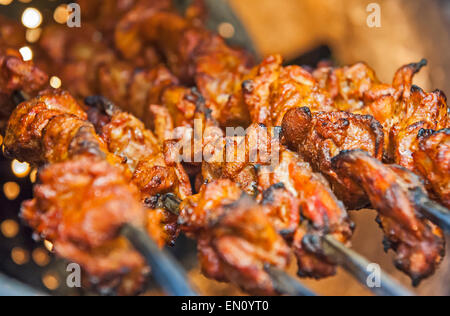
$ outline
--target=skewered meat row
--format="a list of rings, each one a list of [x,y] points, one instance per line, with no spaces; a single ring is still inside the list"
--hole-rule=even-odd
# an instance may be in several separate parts
[[[147,231],[161,244],[173,242],[177,234],[176,217],[159,208],[155,199],[159,193],[172,190],[183,197],[191,194],[189,180],[181,166],[175,166],[173,170],[166,166],[152,134],[136,118],[116,110],[110,122],[103,127],[110,132],[109,137],[102,136],[109,142],[104,142],[96,133],[93,125],[87,121],[87,114],[67,92],[47,90],[41,93],[38,97],[18,106],[11,116],[6,133],[4,152],[9,156],[38,165],[62,162],[79,155],[93,155],[107,160],[113,166],[124,173],[122,181],[128,181],[133,189],[138,184],[142,198],[150,209],[144,213]],[[109,278],[116,280],[119,263],[114,263],[114,250],[111,264],[115,270],[109,271],[111,267],[105,264],[108,258],[96,261],[85,254],[80,253],[83,257],[82,263],[87,266],[88,272],[102,280]],[[47,237],[48,227],[44,226],[49,222],[45,217],[49,212],[38,207],[29,207],[24,216],[40,234]],[[124,154],[137,159],[127,172],[123,165],[123,160],[127,158]],[[134,130],[134,134],[130,134],[125,147],[119,136]],[[145,160],[141,155],[155,154],[154,160]],[[126,274],[129,270],[125,264],[118,276]],[[121,157],[108,152],[108,146],[114,149]],[[136,291],[144,279],[140,275],[140,281],[133,287]],[[65,257],[70,258],[63,247],[59,253]],[[163,180],[168,171],[172,179]],[[75,253],[76,247],[72,245],[71,253]],[[121,241],[118,250],[126,245]],[[181,179],[185,182],[180,184],[177,179]],[[41,195],[40,200],[48,197]],[[109,246],[113,250],[114,242]],[[51,189],[56,192],[59,187]],[[79,165],[73,162],[74,168]],[[141,272],[145,270],[141,264]],[[154,140],[152,144],[147,141]],[[67,168],[64,164],[61,168]],[[131,176],[133,169],[135,173]],[[105,269],[101,269],[102,264]]]
[[[285,94],[279,94],[279,99],[275,98],[270,100],[278,100],[280,101],[276,108],[276,113],[281,113],[273,118],[278,120],[277,126],[279,125],[285,111],[296,106],[294,101],[302,100],[308,105],[315,102],[320,107],[324,104],[319,101],[325,100],[324,93],[309,83],[303,84],[308,81],[308,73],[299,71],[300,68],[297,69],[294,67],[287,72],[287,74],[283,74],[279,84],[284,90]],[[243,89],[247,97],[255,91],[255,87],[251,79],[243,82]],[[283,97],[290,96],[296,96],[291,99],[291,97],[286,98],[286,103],[283,105]],[[186,30],[190,30],[191,27],[184,28],[184,26],[180,28],[183,32]],[[224,94],[225,98],[228,98],[230,94]],[[161,15],[161,21],[163,18],[164,15]],[[240,83],[239,82],[237,89],[238,91]],[[329,111],[329,109],[324,109],[325,111]],[[172,16],[169,13],[168,16]],[[199,35],[202,32],[198,32]],[[274,97],[277,97],[276,93]],[[269,126],[273,123],[270,123]]]
[[[446,183],[435,179],[430,179],[427,175],[420,171],[420,165],[424,163],[414,159],[416,152],[421,151],[419,142],[423,139],[422,135],[429,134],[431,130],[438,131],[449,127],[449,119],[447,101],[443,92],[438,90],[428,93],[412,84],[414,75],[425,65],[426,61],[407,65],[399,69],[395,75],[392,85],[384,84],[377,79],[373,70],[366,65],[361,63],[354,66],[334,69],[328,68],[319,68],[314,74],[318,81],[321,88],[326,89],[334,99],[337,107],[355,113],[370,114],[383,125],[385,137],[385,162],[396,163],[423,176],[426,180],[431,193],[435,195],[439,201],[448,206],[448,196],[446,196]],[[429,157],[429,163],[434,164],[438,169],[442,167],[440,173],[445,174],[445,166],[448,165],[449,157],[443,154],[449,150],[450,143],[444,139],[440,144],[441,158],[436,155]],[[430,159],[438,159],[431,163]]]
[[[209,31],[200,23],[200,19],[194,14],[183,17],[173,10],[158,10],[138,6],[130,11],[117,25],[115,33],[115,43],[118,50],[128,59],[133,59],[140,55],[142,50],[150,44],[154,45],[164,56],[170,70],[185,84],[195,84],[201,93],[210,103],[213,117],[224,127],[248,125],[249,119],[247,108],[243,105],[238,95],[235,98],[235,93],[239,90],[243,77],[249,72],[252,62],[248,54],[242,50],[230,48],[220,36]],[[198,9],[198,3],[194,3],[189,12],[202,12],[202,8]]]
[[[0,52],[0,102],[1,106],[0,111],[0,132],[4,133],[8,119],[15,106],[13,99],[15,93],[19,90],[31,96],[34,96],[48,84],[48,79],[47,75],[34,66],[32,62],[23,62],[21,55],[16,51],[11,49],[4,52]]]
[[[379,212],[381,219],[380,223],[385,233],[385,248],[396,251],[396,265],[413,279],[413,283],[417,284],[424,278],[434,273],[436,267],[442,260],[442,254],[445,248],[442,231],[420,215],[420,202],[416,200],[413,190],[418,190],[426,197],[426,192],[417,176],[406,170],[401,170],[399,166],[388,166],[382,164],[383,133],[380,124],[371,117],[357,115],[346,112],[311,113],[308,108],[296,108],[288,111],[283,120],[283,130],[286,141],[291,148],[299,152],[319,170],[329,178],[337,195],[353,208],[362,207],[369,202]],[[340,167],[347,158],[356,156],[360,159],[351,164],[343,171]],[[363,162],[370,165],[370,169],[363,169]],[[360,151],[349,154],[356,149]],[[406,252],[405,248],[412,248]],[[392,229],[394,223],[396,228]]]
[[[146,269],[144,261],[123,238],[117,237],[118,230],[125,223],[132,223],[139,227],[145,227],[146,212],[139,202],[139,192],[135,186],[130,183],[129,178],[122,168],[116,165],[118,158],[108,153],[104,144],[96,134],[93,126],[85,120],[86,115],[73,98],[65,92],[47,92],[37,98],[21,104],[14,111],[8,123],[4,146],[5,153],[9,156],[36,164],[53,163],[43,169],[39,174],[40,184],[35,187],[34,199],[23,204],[22,216],[34,230],[39,237],[53,241],[55,252],[63,257],[81,264],[90,276],[95,278],[93,284],[105,289],[115,288],[118,293],[125,294],[136,293],[142,286]]]
[[[281,58],[276,55],[267,59],[258,67],[245,77],[242,86],[242,90],[243,100],[249,108],[254,121],[266,123],[270,126],[271,124],[279,125],[285,113],[291,108],[296,107],[303,102],[314,110],[318,110],[331,111],[335,109],[332,99],[326,91],[320,89],[315,81],[314,77],[299,67],[289,67],[285,68],[281,66]],[[366,117],[358,117],[360,124],[359,128],[366,128],[369,132],[371,129],[375,135],[366,141],[374,141],[373,149],[379,158],[382,152],[380,144],[381,129],[372,118]],[[360,200],[352,201],[355,197],[343,198],[350,206],[350,201],[359,207],[367,203],[369,199],[360,187],[355,191],[349,191],[359,193]],[[170,35],[177,36],[181,36],[187,30],[180,26],[180,29],[172,29]],[[150,24],[155,21],[157,26],[159,17],[148,18]],[[344,186],[337,192],[345,193],[349,192]],[[328,168],[316,169],[321,171],[330,170],[329,165]],[[343,119],[341,124],[347,124],[348,120]],[[353,130],[355,124],[350,126],[349,131]],[[162,47],[165,43],[155,43]],[[329,155],[328,162],[334,156]],[[367,122],[372,120],[371,127]],[[408,72],[405,70],[405,77]],[[166,51],[166,56],[170,55]],[[269,112],[271,117],[267,117]],[[362,122],[363,118],[367,121]],[[370,147],[372,144],[366,144]],[[339,153],[336,150],[334,154]],[[334,185],[336,191],[337,185]],[[194,61],[191,65],[195,65]],[[351,150],[351,144],[349,144]]]
[[[231,281],[247,291],[255,295],[276,295],[270,276],[264,271],[264,264],[270,264],[281,269],[285,269],[289,262],[289,248],[283,239],[277,232],[269,220],[264,214],[261,206],[248,196],[231,180],[223,179],[202,186],[198,194],[187,198],[181,205],[180,221],[182,228],[189,236],[197,239],[199,256],[202,270],[207,277],[220,281],[227,282]]]
[[[365,152],[356,150],[357,151],[343,151],[332,160],[332,169],[339,177],[344,182],[361,187],[367,195],[372,205],[379,213],[378,221],[385,234],[385,250],[392,249],[396,252],[395,265],[402,271],[409,275],[416,286],[425,278],[433,274],[445,255],[445,241],[442,230],[425,218],[420,215],[420,205],[417,199],[417,191],[425,197],[426,193],[420,178],[408,170],[397,165],[385,165]]]
[[[255,197],[257,202],[261,204],[263,210],[280,234],[289,241],[298,259],[299,275],[317,278],[321,278],[336,274],[336,266],[328,261],[321,253],[320,249],[310,249],[303,238],[307,235],[317,235],[322,236],[330,234],[342,243],[349,245],[353,227],[342,204],[334,195],[326,180],[320,175],[313,172],[309,164],[294,153],[281,146],[278,129],[268,128],[254,123],[247,131],[245,137],[229,137],[221,139],[212,139],[213,147],[209,143],[205,143],[205,153],[210,148],[215,151],[210,153],[212,159],[205,160],[202,165],[201,182],[208,183],[216,180],[225,179],[233,180],[247,193]]]

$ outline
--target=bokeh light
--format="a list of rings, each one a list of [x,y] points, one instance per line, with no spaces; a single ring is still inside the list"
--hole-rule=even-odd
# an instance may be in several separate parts
[[[23,265],[27,263],[29,260],[29,253],[25,249],[18,247],[16,247],[12,249],[11,254],[11,258],[15,264],[19,265]]]
[[[0,5],[7,5],[11,4],[13,0],[0,0]]]
[[[68,10],[67,5],[63,4],[63,5],[58,6],[55,10],[53,15],[54,19],[57,23],[64,24],[66,24],[70,14]]]
[[[30,170],[30,167],[28,163],[24,162],[20,162],[17,160],[13,160],[11,164],[11,167],[13,172],[15,176],[21,178],[25,177],[29,174]]]
[[[26,61],[31,61],[33,58],[33,52],[30,47],[26,46],[21,48],[20,47],[19,51],[21,55],[23,60]]]
[[[42,33],[42,29],[41,28],[38,28],[34,29],[27,29],[26,34],[26,40],[31,43],[34,43],[38,41]]]
[[[41,12],[35,8],[30,7],[25,10],[22,15],[22,24],[26,27],[32,29],[37,28],[41,25],[43,18]]]
[[[47,240],[45,240],[44,243],[45,248],[50,252],[53,252],[53,243]]]
[[[3,235],[4,236],[7,238],[12,238],[16,237],[19,231],[19,226],[17,222],[13,220],[6,220],[1,223],[0,228]]]
[[[50,262],[50,257],[48,253],[45,249],[40,248],[36,248],[32,253],[32,256],[33,260],[38,266],[42,267],[47,266]]]
[[[50,86],[53,88],[57,89],[61,87],[62,83],[60,78],[56,76],[54,76],[50,78]]]
[[[223,23],[221,23],[218,27],[218,33],[224,38],[232,38],[235,34],[235,29],[233,25],[229,23],[225,22]]]
[[[17,183],[13,182],[8,182],[3,185],[3,192],[7,199],[12,200],[14,200],[19,196],[20,192],[20,187]]]
[[[37,171],[38,171],[35,167],[30,173],[30,181],[33,183],[35,183],[37,178]]]
[[[53,291],[54,290],[58,289],[58,288],[60,284],[59,279],[56,273],[49,272],[43,276],[42,281],[46,288]]]

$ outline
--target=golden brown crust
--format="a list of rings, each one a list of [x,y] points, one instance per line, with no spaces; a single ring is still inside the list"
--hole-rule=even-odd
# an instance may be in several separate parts
[[[347,150],[360,149],[369,153],[378,160],[383,160],[384,136],[382,126],[372,117],[352,114],[347,112],[321,112],[311,113],[308,107],[291,109],[285,116],[282,123],[283,135],[289,147],[296,151],[308,161],[316,171],[320,172],[326,176],[338,197],[351,209],[361,208],[367,206],[366,194],[357,187],[351,187],[349,183],[341,179],[331,168],[331,160],[341,152]]]
[[[436,132],[427,130],[421,130],[418,137],[419,139],[419,149],[413,154],[414,160],[414,170],[426,180],[427,187],[429,191],[434,193],[435,197],[448,208],[450,208],[450,129],[444,129]]]
[[[264,213],[262,207],[248,197],[243,196],[243,193],[236,184],[229,180],[218,180],[210,183],[202,187],[200,194],[188,198],[181,205],[181,215],[182,229],[191,236],[199,239],[198,245],[200,260],[203,272],[209,277],[221,281],[228,281],[238,285],[243,289],[255,295],[271,295],[276,294],[269,276],[264,269],[264,264],[269,264],[282,269],[287,267],[290,250]]]
[[[302,68],[297,66],[282,67],[282,57],[278,55],[274,55],[268,57],[259,65],[253,69],[249,75],[244,78],[245,80],[242,85],[242,91],[245,103],[251,114],[253,123],[260,123],[270,126],[280,126],[285,113],[292,108],[307,106],[313,111],[329,111],[333,110],[333,101],[325,90],[321,90],[312,75]]]
[[[40,237],[52,241],[56,252],[65,258],[80,263],[92,277],[104,278],[113,276],[119,277],[137,269],[141,271],[144,267],[144,260],[132,248],[126,241],[118,237],[118,231],[123,224],[130,223],[139,227],[143,226],[145,222],[145,212],[139,202],[139,192],[123,175],[121,170],[100,159],[92,157],[82,157],[66,162],[52,165],[41,170],[39,174],[40,184],[34,188],[34,199],[23,204],[22,216]],[[137,282],[143,282],[141,277]]]
[[[47,86],[48,82],[48,76],[40,70],[30,61],[27,62],[23,61],[21,55],[16,50],[9,50],[5,52],[0,51],[0,132],[3,133],[5,131],[8,119],[16,105],[13,101],[14,94],[19,93],[26,94],[32,97],[36,95],[40,90]],[[7,26],[1,24],[2,28],[1,33],[5,32],[9,33]],[[5,47],[10,47],[9,45]]]
[[[340,177],[345,178],[362,188],[370,200],[373,207],[379,212],[380,224],[385,233],[386,239],[385,244],[388,249],[392,248],[396,253],[395,262],[398,268],[408,274],[416,285],[423,279],[433,274],[436,268],[442,260],[445,247],[445,242],[442,231],[436,226],[419,215],[420,206],[411,190],[419,190],[425,192],[418,177],[404,168],[397,166],[387,166],[362,151],[347,151],[334,158],[332,163],[333,169]]]

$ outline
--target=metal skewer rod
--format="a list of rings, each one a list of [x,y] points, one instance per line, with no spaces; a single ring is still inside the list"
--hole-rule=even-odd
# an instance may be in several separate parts
[[[421,189],[417,189],[413,191],[414,196],[414,200],[419,208],[421,213],[429,220],[437,225],[442,229],[448,234],[450,234],[450,211],[443,206],[429,199],[427,195],[425,195]]]
[[[301,296],[312,297],[317,295],[305,286],[295,278],[289,275],[284,271],[273,267],[269,265],[265,265],[265,270],[271,278],[275,288],[277,292],[292,296]]]
[[[24,284],[5,275],[0,274],[0,296],[47,296],[47,294],[34,289]]]
[[[284,271],[273,267],[269,265],[265,265],[265,270],[271,278],[274,286],[276,290],[280,293],[292,296],[317,296],[313,292],[300,283],[298,279],[293,277],[289,275]],[[163,196],[162,196],[160,201],[163,208],[170,212],[174,214],[179,215],[180,211],[179,207],[181,202],[179,198],[173,194],[169,193]]]
[[[368,282],[368,278],[372,276],[373,271],[368,271],[367,269],[371,263],[364,257],[347,247],[330,235],[328,235],[322,238],[322,248],[326,256],[330,258],[354,276],[359,282],[367,287],[375,294],[381,296],[415,296],[414,294],[402,286],[385,272],[380,270],[380,287],[369,287]]]
[[[137,251],[139,251],[151,268],[153,273],[152,274],[157,282],[169,295],[178,296],[197,296],[197,294],[188,283],[186,274],[181,266],[170,254],[165,251],[160,249],[152,239],[145,232],[140,229],[126,223],[121,230],[121,235],[127,238]]]

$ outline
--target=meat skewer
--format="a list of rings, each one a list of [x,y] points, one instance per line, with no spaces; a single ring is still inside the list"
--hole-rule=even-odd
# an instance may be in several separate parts
[[[153,276],[165,291],[165,292],[175,296],[197,296],[197,294],[187,282],[187,277],[183,269],[172,256],[159,248],[148,236],[143,230],[137,229],[133,226],[125,223],[120,232],[121,235],[126,237],[133,245],[133,247],[141,253],[149,264],[153,272]],[[158,252],[158,255],[153,255]]]
[[[316,294],[297,281],[297,280],[288,276],[285,272],[272,267],[270,265],[266,265],[265,270],[271,277],[275,284],[275,290],[288,295],[293,296],[306,296],[311,297],[316,296]]]
[[[421,207],[417,205],[422,201],[415,199],[419,196],[426,196],[424,187],[418,177],[406,169],[395,165],[386,166],[365,152],[358,150],[342,152],[332,160],[332,168],[343,180],[355,183],[361,186],[369,197],[372,205],[379,213],[379,223],[385,233],[385,244],[386,250],[392,248],[396,253],[395,265],[410,276],[414,285],[418,285],[422,279],[434,273],[437,266],[441,263],[445,250],[445,241],[442,230],[419,214]],[[378,181],[373,181],[374,177]]]
[[[224,202],[219,202],[217,197],[212,198],[217,202],[208,199],[208,188],[204,188],[200,196],[194,196],[181,203],[181,222],[189,236],[198,236],[201,258],[201,262],[205,261],[210,263],[207,267],[203,266],[206,270],[207,275],[220,280],[226,279],[226,269],[224,276],[220,262],[221,255],[220,247],[208,245],[212,242],[205,237],[205,233],[201,227],[202,223],[208,223],[207,217],[212,216],[213,222],[223,216],[217,209],[221,207],[219,203],[232,203],[233,197],[227,194],[231,199]],[[308,240],[310,245],[318,247],[329,260],[340,265],[350,272],[361,284],[368,286],[367,282],[367,278],[370,274],[367,270],[370,262],[338,241],[331,235],[326,235],[321,237],[316,235],[308,235],[304,238]],[[381,295],[408,296],[414,295],[388,276],[384,271],[380,271],[381,286],[377,288],[368,288],[376,294]],[[277,268],[267,265],[263,269],[272,277],[279,281],[273,286],[283,285],[283,289],[289,293],[294,286],[292,279]],[[234,185],[228,180],[220,180],[217,182],[212,182],[205,187],[212,186],[215,192],[226,187],[231,189]],[[231,205],[235,206],[240,204],[239,191],[238,189],[235,196],[238,200]],[[176,200],[171,200],[168,207],[178,207]],[[210,209],[201,208],[202,205],[209,205],[212,203],[217,203]],[[309,296],[311,294],[306,291],[303,295]],[[248,282],[244,286],[248,286],[249,280],[240,282]],[[305,289],[302,285],[299,290]],[[205,244],[204,238],[206,238],[207,243]],[[225,254],[223,258],[227,258]]]
[[[77,117],[85,118],[85,113],[77,106],[75,101],[67,93],[57,92],[47,92],[36,99],[20,105],[13,115],[9,122],[7,134],[5,141],[5,152],[11,156],[24,158],[28,156],[31,161],[38,164],[47,161],[55,163],[69,159],[64,165],[72,163],[70,153],[67,158],[65,152],[51,147],[52,144],[59,145],[56,139],[51,142],[47,141],[42,150],[52,152],[51,156],[47,154],[41,155],[36,147],[24,150],[26,140],[22,138],[24,133],[14,131],[13,122],[19,118],[23,120],[21,114],[26,116],[35,111],[39,115],[52,117],[47,125],[40,125],[43,131],[42,139],[46,139],[51,135],[61,135],[52,129],[63,130],[65,134],[71,135],[75,134],[74,140],[68,139],[63,143],[80,144],[82,148],[73,149],[73,155],[81,154],[85,146],[88,153],[96,155],[104,154],[109,156],[109,160],[115,164],[119,162],[116,157],[109,154],[101,141],[93,132],[93,126]],[[157,278],[172,295],[194,295],[186,282],[179,283],[180,278],[185,280],[185,276],[178,272],[174,274],[175,264],[167,265],[167,260],[171,260],[165,253],[158,251],[158,257],[151,255],[146,258],[156,274],[161,273]],[[157,249],[156,244],[145,240],[142,231],[125,224],[121,231],[133,244],[139,250],[145,250],[154,253]],[[35,216],[37,205],[44,202],[39,202],[42,197],[38,197],[32,202],[28,203],[24,209],[24,215],[32,222],[38,220]],[[67,120],[78,121],[81,126],[79,130],[85,129],[80,137],[78,132],[74,133],[65,122]],[[111,104],[104,99],[96,97],[92,99],[91,105],[99,102],[108,107],[106,111],[113,111]],[[42,184],[38,185],[39,190],[43,190],[48,181],[54,177],[41,178]],[[69,116],[65,113],[67,104],[70,112],[78,115]],[[42,108],[39,113],[36,108],[47,103],[48,109]],[[137,159],[136,155],[131,154],[130,159]],[[34,158],[30,157],[29,152],[34,152]],[[17,138],[21,138],[21,144],[16,142]],[[51,122],[56,120],[58,124],[54,124]],[[107,164],[103,166],[108,171]],[[167,275],[172,275],[169,281]],[[53,168],[51,164],[47,170]],[[50,111],[47,115],[45,111]],[[73,147],[69,144],[68,148]],[[92,162],[86,164],[92,165]],[[298,292],[295,294],[303,294]]]
[[[366,284],[372,272],[367,271],[371,263],[366,259],[340,243],[330,236],[325,236],[322,240],[324,252],[328,256],[334,258],[346,270],[358,279],[360,283]],[[380,287],[370,287],[373,293],[383,296],[414,296],[412,293],[401,286],[395,281],[387,275],[384,271],[380,271]]]
[[[63,199],[59,202],[50,200],[46,191],[54,190],[58,191],[66,185],[69,189],[73,184],[63,182],[68,180],[70,173],[66,174],[66,178],[60,182],[61,188],[54,186],[51,175],[67,168],[80,168],[79,162],[88,164],[75,175],[82,178],[84,173],[86,179],[100,177],[102,172],[110,172],[119,179],[122,172],[121,167],[114,171],[114,166],[109,166],[100,161],[105,158],[111,163],[117,163],[117,158],[110,154],[96,135],[93,126],[83,120],[87,116],[70,96],[61,92],[47,92],[38,98],[21,104],[14,112],[8,124],[5,140],[5,154],[37,164],[45,162],[58,163],[45,168],[41,176],[42,183],[37,186],[35,190],[37,198],[24,204],[23,215],[45,238],[61,238],[55,244],[59,253],[65,257],[82,256],[85,264],[93,275],[104,273],[97,269],[102,265],[102,253],[94,249],[101,249],[107,240],[116,235],[112,229],[108,235],[104,235],[98,239],[85,239],[93,248],[93,255],[97,256],[98,264],[90,258],[88,252],[78,251],[69,241],[63,241],[62,231],[56,232],[50,227],[46,229],[40,225],[44,224],[44,219],[48,214],[38,212],[51,212],[48,203],[60,203],[63,212],[65,208]],[[130,201],[135,195],[134,187],[130,187],[132,194],[127,193],[127,185],[122,184],[119,180],[116,184],[112,183],[109,190],[116,189],[116,195],[109,203],[108,199],[97,206],[110,204],[120,206],[113,200],[122,197],[122,203],[129,201],[128,211],[135,210],[134,214],[138,216],[135,221],[138,226],[142,225],[141,208]],[[115,242],[118,252],[110,251],[111,258],[119,254],[128,252],[128,258],[135,258],[135,263],[129,260],[130,267],[136,271],[143,268],[140,258],[133,254],[119,238],[107,247],[112,247]],[[158,260],[173,261],[164,253],[154,251],[151,256],[160,256]],[[164,285],[172,290],[179,286],[178,280]],[[126,216],[121,219],[114,215],[118,222],[110,227],[120,227],[123,220],[128,221]],[[98,231],[100,237],[107,231],[105,226]],[[95,213],[96,207],[91,210],[86,209],[86,215]],[[183,273],[178,270],[174,276],[183,277]],[[22,127],[17,126],[17,122],[23,122],[28,121]],[[120,290],[127,294],[127,287]],[[172,264],[174,272],[178,267]],[[83,204],[78,208],[83,210]],[[126,265],[126,260],[121,262]],[[63,216],[62,219],[70,219]],[[76,189],[81,190],[83,186]]]
[[[383,125],[385,137],[385,150],[384,161],[388,163],[396,163],[422,176],[427,181],[427,188],[436,200],[448,207],[450,206],[448,180],[450,141],[445,132],[450,123],[448,113],[447,98],[443,92],[438,90],[428,93],[413,84],[413,77],[428,63],[425,59],[421,61],[404,66],[397,71],[391,84],[385,84],[380,82],[371,68],[365,64],[361,63],[348,67],[334,69],[326,67],[320,68],[314,72],[314,76],[317,80],[321,88],[330,93],[335,102],[337,108],[360,114],[370,114]],[[433,138],[438,141],[433,145]],[[435,132],[436,136],[429,136]],[[428,169],[432,166],[433,170]]]
[[[289,146],[301,153],[321,171],[334,181],[337,193],[343,192],[344,199],[351,199],[347,203],[370,201],[373,206],[385,220],[382,226],[387,240],[394,241],[386,244],[391,246],[397,253],[397,266],[412,278],[415,285],[419,283],[421,279],[433,273],[437,265],[441,262],[444,242],[443,235],[439,229],[421,217],[419,212],[424,209],[422,205],[425,200],[429,201],[426,192],[417,176],[408,171],[382,164],[382,154],[383,140],[376,131],[380,129],[378,124],[373,124],[373,118],[363,117],[345,112],[311,113],[308,108],[295,108],[288,111],[283,120],[283,131]],[[439,217],[432,217],[437,220],[443,217],[448,217],[448,212],[443,213],[441,207],[433,210],[433,214],[440,213]],[[398,244],[403,244],[416,249],[402,253],[399,249]],[[427,258],[424,263],[419,263],[419,254]],[[402,264],[401,262],[418,260],[417,264]],[[371,168],[363,169],[363,160]],[[394,230],[390,228],[394,223],[398,229]],[[419,245],[427,244],[426,250]],[[353,161],[348,166],[344,161]],[[323,117],[333,117],[324,121]],[[431,205],[427,204],[428,214]],[[417,199],[418,193],[423,198]],[[346,192],[351,192],[350,198]],[[439,221],[438,224],[446,224]],[[346,168],[342,169],[345,164]]]

